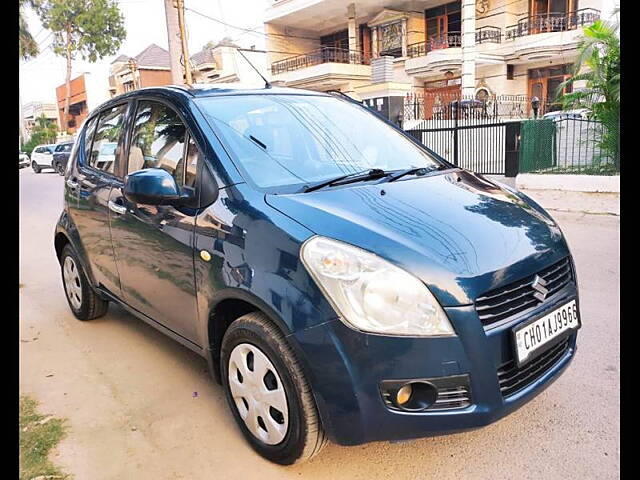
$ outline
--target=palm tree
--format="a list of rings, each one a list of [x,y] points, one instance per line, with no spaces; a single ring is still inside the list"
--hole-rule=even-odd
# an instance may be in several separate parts
[[[617,33],[619,28],[618,24],[611,24],[603,20],[599,20],[590,26],[584,28],[584,38],[579,45],[579,56],[575,63],[573,76],[560,85],[557,92],[564,109],[579,108],[590,108],[590,116],[603,124],[603,133],[599,142],[601,150],[605,153],[605,157],[613,158],[617,166],[619,166],[619,129],[620,107],[620,40]],[[579,81],[585,81],[586,87],[563,95],[561,91]],[[614,15],[618,13],[619,8],[615,8]]]
[[[23,9],[27,4],[33,8],[37,2],[33,0],[19,0],[19,55],[23,60],[27,60],[38,55],[39,51],[38,44],[30,32],[28,26]]]

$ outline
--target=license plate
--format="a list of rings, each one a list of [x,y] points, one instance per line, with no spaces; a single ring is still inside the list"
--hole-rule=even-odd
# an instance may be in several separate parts
[[[578,310],[576,301],[573,300],[539,318],[530,321],[513,329],[516,357],[518,367],[527,362],[548,348],[549,344],[559,337],[568,335],[570,331],[580,329],[580,323]]]

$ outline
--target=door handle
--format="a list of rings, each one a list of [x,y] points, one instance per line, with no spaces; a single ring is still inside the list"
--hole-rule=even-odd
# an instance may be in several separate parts
[[[75,181],[71,179],[66,180],[66,182],[67,186],[71,189],[74,190],[78,188],[78,183]]]
[[[120,205],[110,200],[109,199],[108,204],[109,209],[116,213],[121,214],[125,214],[127,210],[126,206]]]

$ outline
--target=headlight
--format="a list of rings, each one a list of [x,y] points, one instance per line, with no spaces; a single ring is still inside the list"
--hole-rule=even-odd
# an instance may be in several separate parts
[[[395,335],[432,336],[455,335],[453,329],[444,312],[435,298],[425,285],[412,275],[371,253],[345,243],[319,236],[315,236],[304,243],[301,250],[301,259],[308,271],[344,320],[357,329],[362,331]]]

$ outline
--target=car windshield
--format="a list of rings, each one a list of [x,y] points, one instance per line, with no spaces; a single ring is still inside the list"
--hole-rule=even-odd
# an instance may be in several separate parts
[[[198,104],[212,126],[221,133],[223,140],[250,180],[258,187],[272,191],[294,191],[303,186],[344,175],[373,169],[398,170],[420,167],[433,168],[441,165],[436,159],[364,108],[334,97],[305,95],[268,95],[241,95],[201,98]]]

